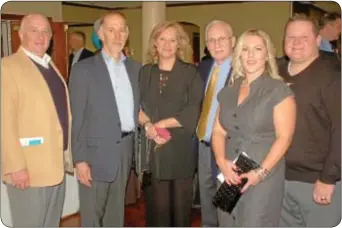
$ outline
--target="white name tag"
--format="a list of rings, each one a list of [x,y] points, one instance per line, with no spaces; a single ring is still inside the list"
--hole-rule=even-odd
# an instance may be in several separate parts
[[[25,147],[26,146],[33,146],[40,145],[44,143],[44,138],[42,137],[34,137],[32,138],[20,138],[20,142],[21,146]]]

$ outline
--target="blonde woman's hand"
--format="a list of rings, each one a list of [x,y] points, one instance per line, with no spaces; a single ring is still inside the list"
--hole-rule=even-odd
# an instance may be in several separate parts
[[[252,170],[246,173],[241,174],[240,177],[242,179],[246,178],[247,180],[246,184],[244,186],[241,191],[241,193],[244,193],[250,186],[254,186],[258,184],[261,180],[260,176],[258,174],[255,170]]]
[[[225,178],[225,181],[230,185],[237,185],[241,183],[241,179],[237,173],[238,168],[237,167],[231,160],[227,160],[225,159],[223,160],[218,162],[218,165],[221,171]]]

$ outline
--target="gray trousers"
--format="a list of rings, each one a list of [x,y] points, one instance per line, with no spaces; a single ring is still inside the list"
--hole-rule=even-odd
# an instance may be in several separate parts
[[[55,186],[45,187],[34,187],[23,190],[21,190],[10,185],[7,185],[8,196],[12,219],[12,223],[13,227],[59,227],[60,220],[62,215],[63,208],[65,195],[65,180],[60,184]]]
[[[212,175],[211,160],[211,154],[212,152],[210,147],[208,147],[202,143],[199,143],[198,171],[199,184],[200,194],[201,209],[202,219],[202,227],[214,227],[218,226],[217,210],[215,206],[213,205],[212,200],[216,192],[216,184],[213,179]]]
[[[336,227],[341,220],[341,182],[337,182],[335,188],[332,198],[332,203],[328,205],[321,205],[316,203],[313,198],[313,190],[314,184],[294,181],[285,181],[285,193],[284,197],[282,210],[281,215],[281,226],[284,227]]]
[[[132,151],[126,150],[119,151],[121,161],[115,180],[112,182],[104,182],[93,180],[91,188],[79,183],[80,210],[81,218],[81,227],[123,227],[124,223],[124,213],[125,193],[131,165],[132,157]]]

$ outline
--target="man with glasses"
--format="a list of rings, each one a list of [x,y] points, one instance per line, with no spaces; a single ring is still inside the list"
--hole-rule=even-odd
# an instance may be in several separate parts
[[[229,79],[229,75],[231,71],[231,58],[236,39],[233,35],[232,27],[224,21],[214,20],[207,25],[206,30],[206,44],[212,58],[202,61],[198,66],[200,74],[206,84],[204,93],[205,93],[200,119],[198,123],[197,132],[199,143],[199,147],[198,170],[201,206],[202,218],[202,227],[211,227],[218,226],[217,209],[212,205],[212,200],[216,192],[216,182],[217,168],[213,153],[210,145],[213,125],[218,105],[217,98],[218,92],[222,89]]]
[[[311,227],[336,227],[341,219],[341,99],[341,71],[337,66],[319,52],[319,47],[321,40],[318,28],[314,22],[304,16],[298,15],[288,21],[285,32],[284,50],[290,60],[279,64],[279,73],[290,86],[295,94],[297,109],[296,129],[289,149],[286,155],[285,186],[285,191],[282,211],[281,226],[292,227],[306,226]]]

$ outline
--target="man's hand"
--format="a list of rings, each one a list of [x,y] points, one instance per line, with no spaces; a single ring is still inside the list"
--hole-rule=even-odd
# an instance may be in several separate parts
[[[334,191],[335,185],[331,184],[326,184],[318,180],[317,180],[315,184],[314,183],[313,196],[314,200],[316,203],[324,205],[329,204],[331,203],[332,195]]]
[[[9,176],[12,182],[12,185],[17,188],[24,189],[28,188],[30,185],[29,176],[27,170],[28,169],[24,169],[11,173],[7,174],[7,176]]]
[[[91,176],[91,172],[89,167],[87,163],[85,162],[81,162],[76,164],[76,169],[77,179],[83,184],[89,187],[91,187],[91,180],[92,180]]]

